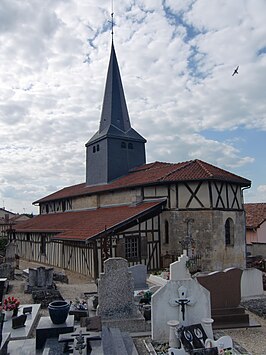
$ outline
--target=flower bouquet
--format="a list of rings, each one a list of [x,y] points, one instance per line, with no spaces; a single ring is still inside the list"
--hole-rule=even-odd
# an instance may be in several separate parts
[[[20,304],[20,303],[19,299],[18,299],[13,296],[11,298],[10,296],[4,299],[3,308],[7,313],[9,311],[13,312],[13,316],[17,315]]]

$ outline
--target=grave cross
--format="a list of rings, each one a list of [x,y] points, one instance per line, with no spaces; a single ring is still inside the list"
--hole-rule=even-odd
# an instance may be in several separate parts
[[[180,315],[179,319],[181,319],[182,317],[183,323],[186,319],[186,306],[192,306],[195,304],[195,300],[191,297],[187,297],[187,288],[184,286],[180,286],[178,289],[178,294],[179,298],[175,299],[171,299],[169,300],[169,304],[174,307],[177,306],[181,307],[180,308]]]

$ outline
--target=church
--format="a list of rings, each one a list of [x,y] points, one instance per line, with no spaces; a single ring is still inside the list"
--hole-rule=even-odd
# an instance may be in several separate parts
[[[96,279],[103,270],[103,261],[110,257],[123,257],[132,265],[139,263],[146,264],[149,272],[161,270],[166,267],[180,255],[184,248],[188,251],[191,261],[196,260],[196,269],[204,271],[221,270],[228,267],[245,267],[246,248],[245,237],[245,219],[243,191],[252,184],[249,180],[198,159],[183,162],[171,163],[160,162],[146,163],[145,145],[147,141],[131,125],[114,45],[112,40],[109,64],[106,81],[99,129],[86,144],[86,181],[77,185],[66,187],[34,202],[39,206],[39,215],[16,226],[11,236],[16,245],[16,253],[23,259],[44,263],[88,275]]]

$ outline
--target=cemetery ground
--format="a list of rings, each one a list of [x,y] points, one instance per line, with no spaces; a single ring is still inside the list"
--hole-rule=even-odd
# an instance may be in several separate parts
[[[227,335],[231,336],[234,341],[242,347],[247,350],[246,354],[257,355],[266,355],[266,292],[264,292],[264,296],[260,298],[250,300],[244,303],[247,308],[251,318],[257,321],[262,327],[237,329],[229,329],[222,331]],[[67,275],[69,282],[68,284],[59,282],[55,282],[58,289],[64,299],[73,301],[77,298],[84,299],[84,293],[97,291],[97,287],[93,280],[88,277],[65,270],[54,268],[55,271],[63,272]],[[25,277],[23,277],[23,270],[29,268],[35,268],[39,266],[48,266],[36,263],[20,260],[19,269],[16,269],[15,274],[15,280],[10,280],[10,289],[8,293],[9,295],[13,295],[19,298],[22,304],[27,304],[32,303],[32,294],[24,294],[25,284]],[[147,341],[151,340],[147,337],[142,339],[137,337],[134,341],[139,353],[139,354],[147,355],[151,353],[146,349],[142,340],[146,339]],[[48,310],[46,309],[40,309],[40,316],[48,316]],[[34,331],[31,337],[35,337]]]

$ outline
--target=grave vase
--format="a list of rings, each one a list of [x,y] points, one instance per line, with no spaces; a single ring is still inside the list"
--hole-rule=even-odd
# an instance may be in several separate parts
[[[13,314],[13,311],[11,310],[5,310],[5,321],[7,321],[11,319]]]
[[[13,311],[12,317],[16,317],[18,314],[18,312],[19,308],[15,308]]]
[[[169,332],[169,347],[176,348],[180,348],[180,342],[178,338],[177,337],[176,330],[179,324],[179,321],[177,320],[169,320],[167,323],[168,326],[170,327]]]
[[[49,314],[51,319],[54,324],[60,324],[65,323],[69,313],[70,305],[68,302],[59,300],[60,301],[54,301],[49,304],[48,307]]]

